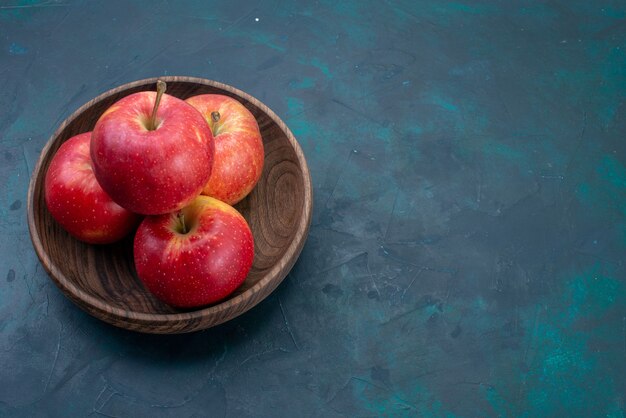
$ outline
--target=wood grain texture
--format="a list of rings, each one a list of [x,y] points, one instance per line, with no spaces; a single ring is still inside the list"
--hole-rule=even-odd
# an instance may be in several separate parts
[[[168,83],[168,93],[183,99],[199,94],[214,93],[227,95],[237,99],[255,115],[261,131],[265,150],[265,162],[262,176],[252,193],[236,206],[250,224],[255,240],[255,260],[245,283],[225,301],[205,308],[189,311],[178,311],[160,302],[143,287],[135,272],[132,251],[133,234],[117,244],[97,246],[82,243],[73,238],[54,221],[46,208],[44,198],[44,178],[50,161],[61,144],[74,135],[92,130],[99,116],[110,106],[122,97],[139,91],[154,90],[157,78],[136,81],[109,91],[88,102],[62,123],[43,149],[31,178],[28,194],[28,220],[31,238],[38,257],[49,275],[66,296],[91,315],[116,326],[146,333],[183,333],[205,329],[229,320],[249,310],[273,291],[288,273],[302,250],[310,226],[312,207],[312,191],[310,175],[304,155],[292,133],[279,117],[260,101],[237,89],[218,82],[198,78],[169,76],[160,78]]]

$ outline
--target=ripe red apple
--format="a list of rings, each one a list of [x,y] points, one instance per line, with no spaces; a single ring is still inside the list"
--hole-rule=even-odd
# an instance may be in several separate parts
[[[262,173],[264,158],[264,152],[262,139],[256,119],[239,101],[224,95],[207,94],[190,97],[186,101],[200,111],[210,126],[215,142],[215,160],[212,173],[202,193],[214,197],[227,203],[233,205],[241,200],[254,188]]]
[[[90,157],[90,149],[91,131],[73,137],[63,143],[54,156],[46,173],[44,189],[45,193],[45,202],[53,218],[66,230],[80,240],[94,244],[102,244],[114,242],[124,237],[137,225],[140,217],[115,203],[99,185],[93,172]]]
[[[200,194],[209,177],[213,163],[214,146],[211,132],[201,114],[194,108],[178,98],[165,94],[165,82],[158,81],[158,92],[139,92],[123,98],[106,110],[97,122],[92,135],[91,152],[95,175],[104,190],[120,205],[134,212],[142,214],[161,214],[175,211],[183,207]]]
[[[137,274],[148,289],[159,299],[170,305],[183,308],[197,307],[217,302],[232,293],[245,279],[252,265],[254,254],[254,243],[251,231],[243,216],[234,208],[216,199],[206,196],[199,196],[179,212],[155,216],[147,216],[137,230],[134,243],[134,257]]]

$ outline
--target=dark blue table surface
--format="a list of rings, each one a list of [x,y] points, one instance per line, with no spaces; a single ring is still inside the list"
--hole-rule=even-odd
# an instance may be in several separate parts
[[[434,416],[624,416],[626,397],[626,101],[626,4],[615,1],[331,1],[299,2],[284,0],[209,2],[3,0],[0,5],[0,256],[0,416]],[[59,292],[42,268],[32,248],[26,222],[26,192],[31,171],[45,142],[64,118],[99,93],[129,81],[160,75],[198,76],[229,83],[261,99],[284,119],[301,143],[311,169],[315,195],[313,223],[303,254],[289,276],[269,298],[241,317],[219,327],[191,335],[147,336],[113,328],[83,313]]]

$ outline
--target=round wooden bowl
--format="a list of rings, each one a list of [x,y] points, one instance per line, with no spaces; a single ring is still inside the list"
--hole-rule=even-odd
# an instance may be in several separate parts
[[[255,115],[262,135],[265,151],[265,161],[262,176],[252,193],[236,206],[249,223],[255,239],[255,256],[252,268],[243,285],[228,298],[217,304],[195,310],[179,311],[161,302],[146,290],[136,275],[132,250],[133,234],[119,243],[99,246],[85,244],[73,238],[54,221],[46,207],[44,199],[44,178],[52,158],[62,143],[74,135],[92,130],[100,115],[117,100],[132,93],[155,89],[156,78],[132,82],[104,93],[84,105],[62,123],[43,149],[31,178],[28,194],[28,220],[31,238],[37,254],[48,274],[67,297],[93,316],[119,327],[147,333],[182,333],[205,329],[229,320],[249,310],[270,294],[281,282],[292,267],[301,251],[308,233],[312,209],[312,190],[310,176],[305,158],[299,145],[290,130],[275,113],[257,99],[235,88],[218,82],[198,78],[169,76],[159,78],[167,82],[167,93],[183,99],[199,94],[214,93],[228,95],[240,101]]]

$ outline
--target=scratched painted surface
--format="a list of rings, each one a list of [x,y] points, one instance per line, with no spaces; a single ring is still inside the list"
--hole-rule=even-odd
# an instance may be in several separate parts
[[[262,0],[258,2],[66,2],[5,0],[0,5],[0,271],[3,284],[0,294],[0,415],[5,416],[329,416],[624,416],[626,398],[626,105],[626,4],[615,1],[399,1],[363,2]],[[146,336],[115,329],[87,316],[65,299],[42,271],[27,234],[25,200],[29,175],[44,143],[60,122],[89,98],[125,82],[161,74],[202,76],[232,84],[261,99],[283,117],[301,142],[312,171],[315,196],[313,225],[303,254],[288,278],[271,297],[244,316],[217,328],[188,336]]]

